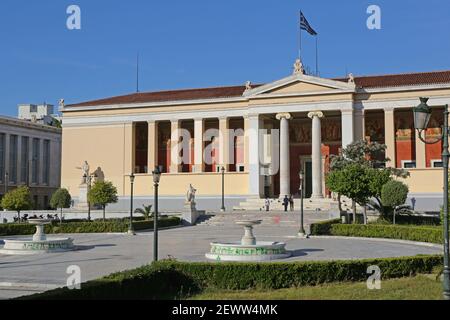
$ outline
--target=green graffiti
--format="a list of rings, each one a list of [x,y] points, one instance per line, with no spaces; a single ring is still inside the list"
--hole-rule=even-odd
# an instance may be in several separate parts
[[[263,247],[249,248],[239,248],[235,247],[223,246],[213,245],[211,248],[211,254],[221,255],[244,256],[256,256],[269,255],[273,255],[286,254],[286,250],[283,248],[267,248]]]

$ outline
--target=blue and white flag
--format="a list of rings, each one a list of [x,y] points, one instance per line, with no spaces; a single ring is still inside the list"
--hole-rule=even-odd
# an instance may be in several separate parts
[[[303,14],[301,10],[300,12],[300,24],[301,30],[305,30],[306,31],[311,35],[316,36],[317,34],[317,33],[311,26]]]

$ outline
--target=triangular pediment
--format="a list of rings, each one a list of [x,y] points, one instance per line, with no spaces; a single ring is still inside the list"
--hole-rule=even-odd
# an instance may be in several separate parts
[[[355,92],[356,88],[355,84],[346,82],[333,80],[317,77],[307,75],[301,74],[295,74],[289,77],[246,91],[243,95],[247,97],[266,96],[301,95],[318,94],[343,93]]]

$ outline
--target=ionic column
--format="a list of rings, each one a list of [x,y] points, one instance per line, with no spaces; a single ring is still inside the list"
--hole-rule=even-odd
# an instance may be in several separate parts
[[[291,119],[291,115],[288,113],[281,113],[276,115],[276,119],[280,121],[280,198],[284,198],[286,195],[289,196],[291,192],[290,189],[290,152],[289,129],[289,120]]]
[[[312,181],[312,187],[313,189],[312,198],[323,198],[322,183],[322,158],[321,147],[322,143],[321,134],[321,120],[324,116],[321,111],[317,111],[308,113],[308,117],[312,119]]]
[[[260,157],[260,153],[263,148],[262,141],[259,130],[263,128],[263,120],[257,115],[249,115],[244,119],[245,139],[245,160],[248,172],[249,172],[248,191],[250,197],[260,198],[264,195],[263,176],[261,173]]]
[[[352,109],[350,110],[342,110],[341,113],[342,138],[342,148],[346,148],[349,145],[354,142],[354,113]]]
[[[387,163],[387,166],[396,168],[396,145],[395,138],[396,138],[394,118],[394,108],[384,108],[385,130],[385,143],[387,147],[386,152],[386,157],[392,161]]]
[[[171,141],[170,145],[171,149],[170,173],[176,173],[180,172],[180,164],[181,166],[180,159],[180,131],[179,133],[180,125],[180,121],[178,120],[172,120],[171,123]]]
[[[229,118],[224,117],[219,119],[219,130],[220,134],[219,141],[219,152],[220,166],[225,168],[227,172],[228,171],[230,162],[230,146],[231,148],[229,129]]]
[[[158,163],[158,140],[157,123],[154,121],[148,121],[148,156],[147,173],[152,173]]]
[[[204,119],[200,118],[194,120],[194,172],[198,173],[204,171],[204,160],[203,156],[204,144],[203,140],[204,130]]]

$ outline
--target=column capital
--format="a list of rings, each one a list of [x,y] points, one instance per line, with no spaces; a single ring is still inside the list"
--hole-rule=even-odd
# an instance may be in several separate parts
[[[279,113],[276,115],[276,119],[278,120],[287,119],[285,120],[290,120],[292,117],[290,113]]]
[[[384,112],[391,112],[395,111],[395,108],[393,107],[384,107],[383,110],[384,108]]]
[[[308,113],[308,118],[312,119],[316,117],[320,118],[324,118],[324,116],[323,112],[319,111],[315,111]]]

